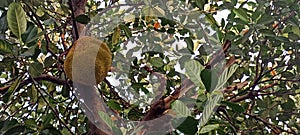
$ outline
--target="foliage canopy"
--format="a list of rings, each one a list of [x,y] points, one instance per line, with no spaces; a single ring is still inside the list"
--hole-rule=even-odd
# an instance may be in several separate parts
[[[71,46],[81,33],[99,38],[109,46],[113,56],[113,62],[111,70],[108,76],[97,88],[107,106],[111,108],[117,116],[112,117],[102,112],[97,113],[108,125],[114,131],[119,134],[127,134],[140,132],[132,125],[121,125],[118,120],[125,119],[134,121],[155,119],[166,110],[180,118],[173,120],[172,124],[179,122],[174,129],[168,130],[174,134],[227,134],[300,134],[300,91],[299,87],[300,53],[300,1],[294,0],[221,0],[155,1],[127,1],[105,0],[100,2],[95,0],[35,0],[25,1],[1,0],[0,9],[0,113],[0,134],[82,134],[91,133],[92,129],[76,95],[71,82],[66,77],[63,66],[66,55]],[[140,8],[140,14],[126,14],[131,8],[123,10],[122,6],[132,7],[136,10]],[[160,101],[173,101],[168,104],[163,105]],[[176,42],[178,46],[167,46]],[[123,18],[121,22],[113,19]],[[186,12],[186,3],[190,10]],[[81,29],[86,24],[86,29]]]

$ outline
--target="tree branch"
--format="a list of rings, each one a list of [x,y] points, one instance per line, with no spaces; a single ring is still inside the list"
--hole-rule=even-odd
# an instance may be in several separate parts
[[[22,81],[19,86],[18,89],[19,89],[28,84],[33,82],[33,80],[38,81],[47,81],[61,85],[66,85],[67,83],[67,81],[59,78],[56,78],[56,77],[45,74],[43,74],[37,77],[32,78],[32,79],[30,78]],[[0,93],[3,94],[12,86],[10,85],[5,86],[0,88]]]

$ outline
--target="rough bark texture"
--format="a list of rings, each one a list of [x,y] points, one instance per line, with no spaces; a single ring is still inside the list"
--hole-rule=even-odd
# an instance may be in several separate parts
[[[80,15],[85,14],[85,5],[86,7],[87,0],[72,0],[71,2],[71,6],[70,6],[72,13],[73,19]],[[73,37],[74,35],[76,39],[78,39],[80,34],[81,34],[82,30],[84,29],[85,25],[77,22],[73,21],[73,26],[75,26],[77,27],[74,27],[72,33],[73,31]],[[74,24],[75,22],[75,25]]]
[[[82,87],[77,89],[80,90],[85,90],[86,92],[81,94],[80,97],[83,98],[90,98],[90,100],[85,102],[85,103],[86,104],[81,106],[90,105],[94,105],[94,107],[92,108],[82,107],[87,111],[94,113],[92,114],[87,113],[89,118],[89,126],[90,129],[88,134],[91,135],[105,135],[110,134],[109,131],[103,131],[99,129],[99,125],[104,127],[105,130],[107,128],[106,124],[102,121],[100,119],[100,121],[96,126],[90,119],[92,117],[94,117],[94,120],[99,121],[100,117],[98,116],[100,115],[94,115],[100,110],[105,111],[104,106],[100,103],[102,103],[100,98],[93,97],[95,96],[93,95],[97,94],[97,90],[95,88],[91,87],[90,87],[86,89]],[[85,8],[87,1],[88,0],[71,0],[69,4],[71,12],[72,12],[72,19],[74,19],[78,16],[84,14],[85,14]],[[73,29],[72,30],[72,35],[74,39],[76,41],[86,25],[79,23],[74,20],[72,22]]]

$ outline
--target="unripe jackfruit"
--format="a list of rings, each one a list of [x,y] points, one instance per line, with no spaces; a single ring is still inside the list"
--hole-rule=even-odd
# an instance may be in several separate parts
[[[77,41],[75,41],[66,58],[64,64],[64,69],[67,76],[71,80],[76,83],[93,84],[98,84],[102,81],[103,81],[111,67],[112,59],[111,53],[109,47],[103,42],[93,37],[86,36],[82,36],[84,37],[80,37]]]

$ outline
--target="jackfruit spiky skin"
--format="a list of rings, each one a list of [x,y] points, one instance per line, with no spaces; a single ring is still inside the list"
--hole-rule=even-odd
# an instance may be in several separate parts
[[[73,45],[69,51],[66,58],[64,62],[64,70],[68,78],[72,80],[72,81],[76,83],[93,84],[98,84],[102,81],[103,81],[111,67],[112,59],[111,53],[109,47],[103,42],[96,38],[87,36],[82,36],[84,37],[80,37],[77,41],[75,41]]]

